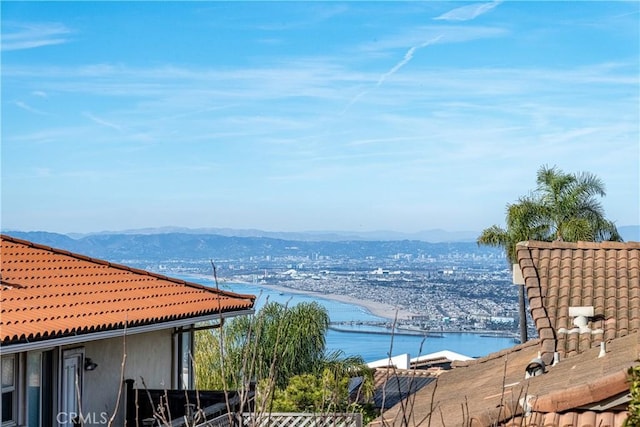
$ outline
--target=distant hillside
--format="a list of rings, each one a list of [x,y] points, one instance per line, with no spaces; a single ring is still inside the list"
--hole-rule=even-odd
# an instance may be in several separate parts
[[[453,233],[435,230],[412,234],[377,232],[348,234],[339,232],[329,233],[277,233],[254,230],[209,229],[199,233],[185,228],[183,233],[171,228],[161,229],[150,229],[113,233],[107,232],[85,235],[68,235],[36,231],[32,232],[6,231],[8,235],[41,244],[111,261],[130,263],[136,260],[162,261],[174,259],[191,260],[228,260],[255,257],[267,257],[308,256],[310,260],[319,255],[340,258],[362,259],[366,257],[390,257],[398,254],[433,255],[456,252],[470,254],[490,253],[501,254],[501,249],[477,246],[474,238],[464,241],[464,237],[471,237],[471,232]],[[640,241],[640,226],[622,226],[619,230],[625,241]],[[444,242],[436,240],[437,237],[459,239],[455,241]],[[436,242],[427,242],[416,237],[431,238]],[[218,230],[222,234],[214,234],[213,230]]]
[[[173,259],[206,260],[225,260],[255,257],[266,257],[307,256],[312,258],[317,255],[355,259],[363,259],[367,257],[388,257],[404,253],[434,255],[442,253],[502,253],[498,249],[482,247],[473,242],[430,243],[416,240],[376,241],[355,240],[345,241],[302,241],[278,239],[267,237],[242,237],[205,234],[172,233],[156,234],[103,234],[91,235],[73,239],[66,235],[42,232],[22,232],[15,231],[5,233],[15,237],[97,258],[118,262],[140,260],[152,260],[161,261]]]
[[[473,231],[457,231],[453,232],[439,229],[426,230],[414,233],[406,233],[382,230],[378,231],[359,232],[345,231],[315,231],[293,232],[275,232],[256,229],[208,228],[201,228],[193,229],[182,227],[161,227],[159,228],[149,228],[118,231],[106,231],[94,233],[69,235],[75,238],[85,237],[91,235],[120,234],[131,235],[172,234],[176,233],[183,234],[190,234],[215,235],[233,237],[262,237],[286,240],[305,241],[330,241],[330,242],[359,240],[380,241],[403,240],[416,240],[434,243],[447,242],[475,242],[479,232]]]
[[[440,229],[425,230],[413,233],[406,233],[380,230],[363,232],[341,231],[276,232],[253,229],[209,228],[200,228],[194,229],[183,227],[161,227],[157,228],[148,228],[119,231],[107,231],[83,234],[69,234],[68,237],[79,239],[90,236],[107,235],[149,235],[172,234],[207,235],[213,235],[231,237],[260,237],[293,241],[321,242],[360,241],[391,241],[414,240],[433,243],[466,242],[475,242],[480,233],[479,231],[448,231]],[[620,233],[625,241],[640,241],[640,225],[618,226]]]

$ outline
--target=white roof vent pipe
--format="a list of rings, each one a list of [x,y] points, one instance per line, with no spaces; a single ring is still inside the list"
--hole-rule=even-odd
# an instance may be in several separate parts
[[[565,328],[559,328],[557,333],[580,333],[578,334],[586,333],[595,334],[604,332],[600,329],[592,330],[588,325],[589,320],[594,317],[594,306],[575,306],[573,307],[569,307],[568,312],[569,316],[574,318],[573,323],[575,327],[569,330]]]
[[[606,350],[605,341],[603,341],[601,342],[600,351],[598,357],[601,358],[606,356]]]
[[[568,313],[570,317],[593,317],[594,315],[594,307],[592,306],[572,306],[568,308]]]

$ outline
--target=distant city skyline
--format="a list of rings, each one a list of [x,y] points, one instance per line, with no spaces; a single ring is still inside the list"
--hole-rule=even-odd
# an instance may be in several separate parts
[[[566,172],[592,172],[604,181],[608,195],[601,200],[607,217],[620,226],[640,224],[640,2],[416,2],[1,2],[2,147],[1,228],[76,233],[169,226],[195,228],[210,227],[292,232],[332,230],[361,232],[383,230],[411,233],[427,230],[468,231],[504,223],[505,207],[535,188],[536,171],[543,165],[556,166]]]

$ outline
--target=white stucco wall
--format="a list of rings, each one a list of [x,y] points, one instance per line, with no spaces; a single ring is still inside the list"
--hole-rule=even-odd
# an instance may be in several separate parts
[[[93,371],[84,371],[82,409],[83,414],[94,414],[95,419],[99,420],[106,411],[109,417],[113,414],[116,404],[119,386],[122,386],[120,376],[124,350],[122,337],[90,342],[84,345],[85,357],[91,358],[99,366]],[[172,330],[165,330],[141,334],[127,335],[126,342],[125,379],[135,379],[135,388],[143,388],[142,377],[147,388],[172,389]],[[125,396],[123,388],[118,413],[113,426],[124,426],[124,402]]]

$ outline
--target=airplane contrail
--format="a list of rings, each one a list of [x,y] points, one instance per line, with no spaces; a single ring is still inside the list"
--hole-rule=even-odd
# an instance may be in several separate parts
[[[417,50],[427,46],[435,43],[442,39],[443,35],[440,35],[419,45],[409,48],[405,54],[402,60],[400,61],[388,71],[382,75],[380,77],[374,87],[380,87],[385,81],[413,59],[414,55]],[[347,105],[343,110],[341,114],[345,112],[356,102],[362,97],[370,91],[368,90],[364,90],[351,99]]]
[[[386,73],[381,76],[377,82],[376,86],[380,86],[386,79],[397,72],[401,68],[409,62],[413,57],[415,52],[419,49],[435,43],[444,36],[440,35],[439,36],[431,40],[425,42],[420,45],[411,47],[405,54],[403,59],[393,67]]]

